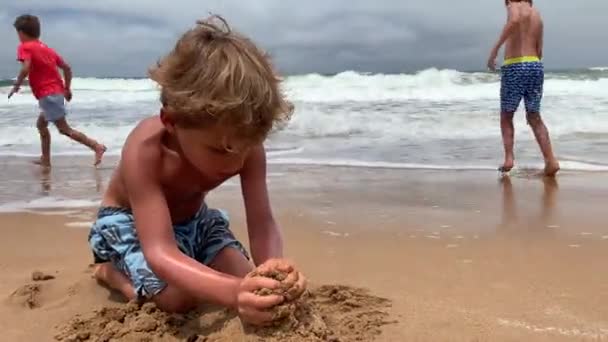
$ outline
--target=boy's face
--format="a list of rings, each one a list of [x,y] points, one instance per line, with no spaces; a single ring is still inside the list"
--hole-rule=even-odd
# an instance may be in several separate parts
[[[234,175],[242,168],[249,149],[242,143],[234,139],[227,138],[222,129],[188,129],[175,126],[168,127],[169,132],[175,135],[180,146],[181,151],[185,159],[204,176],[209,179],[216,181],[222,180],[230,177]],[[231,151],[225,150],[227,146]]]

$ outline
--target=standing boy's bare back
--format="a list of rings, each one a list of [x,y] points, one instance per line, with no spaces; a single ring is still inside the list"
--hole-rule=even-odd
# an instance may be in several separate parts
[[[507,39],[505,43],[505,51],[504,60],[525,56],[537,56],[542,59],[542,48],[543,24],[542,19],[538,11],[527,3],[523,2],[514,2],[510,4],[511,12],[518,16],[519,20],[512,33]]]

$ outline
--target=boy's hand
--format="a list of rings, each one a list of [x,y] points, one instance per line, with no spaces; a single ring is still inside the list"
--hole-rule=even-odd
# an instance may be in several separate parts
[[[492,50],[488,59],[487,63],[487,67],[492,71],[496,71],[496,64],[497,52],[498,51]]]
[[[9,99],[16,93],[20,90],[20,87],[18,85],[14,85],[10,92],[9,91],[8,97]]]
[[[265,262],[256,269],[259,273],[263,274],[269,271],[276,270],[282,271],[288,274],[287,278],[283,282],[291,285],[290,289],[286,295],[290,298],[299,298],[306,289],[307,285],[307,281],[303,274],[299,272],[291,261],[284,259],[276,259],[270,259]]]
[[[66,88],[64,92],[64,97],[66,100],[66,101],[70,102],[72,98],[72,94],[71,90]]]
[[[277,289],[280,285],[279,281],[264,277],[245,277],[240,283],[237,295],[237,306],[238,314],[242,321],[254,325],[266,325],[272,322],[273,313],[268,310],[276,305],[281,304],[284,300],[283,296],[275,295],[268,295],[264,296],[256,295],[254,291],[265,288],[272,289]]]

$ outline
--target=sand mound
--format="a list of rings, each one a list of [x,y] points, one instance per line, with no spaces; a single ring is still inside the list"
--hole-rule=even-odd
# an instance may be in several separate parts
[[[258,339],[249,339],[253,341],[366,341],[371,341],[381,333],[381,327],[392,322],[388,321],[389,314],[385,311],[391,304],[385,299],[369,295],[366,290],[342,286],[323,286],[304,294],[301,298],[290,304],[295,308],[283,319],[276,321],[273,327],[265,328],[258,328],[246,327],[245,331],[247,335],[254,335]]]
[[[95,312],[93,316],[86,319],[78,316],[70,321],[55,337],[56,340],[73,342],[78,341],[156,341],[165,336],[178,336],[180,328],[184,326],[187,321],[185,316],[167,314],[157,309],[153,303],[147,303],[142,305],[132,302],[124,306],[118,307],[106,307]],[[168,341],[178,341],[181,339],[175,338]]]
[[[190,342],[269,341],[371,341],[381,333],[381,327],[389,323],[387,310],[390,305],[388,300],[370,295],[366,290],[342,286],[322,286],[306,292],[299,298],[290,302],[292,309],[272,327],[262,328],[243,327],[234,313],[224,309],[202,312],[193,312],[185,315],[169,314],[160,311],[151,303],[140,305],[133,303],[117,307],[108,307],[97,311],[89,317],[76,317],[60,328],[55,338],[60,341],[70,342],[91,341],[186,341]]]

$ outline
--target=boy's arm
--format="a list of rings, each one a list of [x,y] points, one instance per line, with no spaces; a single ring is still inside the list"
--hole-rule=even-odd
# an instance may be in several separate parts
[[[22,65],[21,69],[19,73],[12,89],[9,93],[8,96],[9,99],[16,93],[18,92],[25,79],[29,74],[31,66],[31,60],[32,56],[30,51],[26,45],[20,44],[17,49],[17,59]]]
[[[174,236],[170,214],[159,180],[158,172],[161,158],[159,151],[152,146],[146,147],[144,142],[130,147],[128,139],[123,156],[122,170],[136,224],[136,229],[145,257],[151,268],[161,279],[200,300],[233,308],[237,308],[237,293],[240,282],[238,278],[218,272],[198,262],[182,253],[177,246]]]
[[[540,25],[539,36],[537,42],[537,54],[540,60],[541,59],[542,60],[543,55],[544,35],[544,24],[542,20],[541,19]]]
[[[520,11],[513,6],[508,6],[508,20],[504,27],[500,36],[498,40],[493,49],[497,54],[501,47],[506,41],[512,33],[515,28],[520,21]]]
[[[498,40],[491,50],[490,57],[488,61],[488,65],[491,69],[495,69],[495,61],[499,51],[502,46],[513,32],[517,25],[520,21],[520,14],[518,9],[511,5],[509,5],[508,10],[508,18],[507,22],[504,27]]]
[[[10,98],[16,93],[19,91],[21,86],[28,75],[31,67],[31,61],[30,59],[26,59],[22,61],[22,66],[12,89],[8,94],[8,98]]]
[[[281,233],[273,216],[268,193],[266,178],[266,155],[264,147],[261,145],[252,149],[249,155],[240,174],[242,191],[246,212],[248,232],[252,256],[255,264],[259,265],[272,258],[282,258],[283,254],[283,242]]]
[[[72,70],[70,66],[61,56],[58,55],[56,56],[57,60],[57,66],[63,71],[64,80],[65,96],[67,101],[70,101],[72,97],[71,88],[72,76],[73,78]]]

